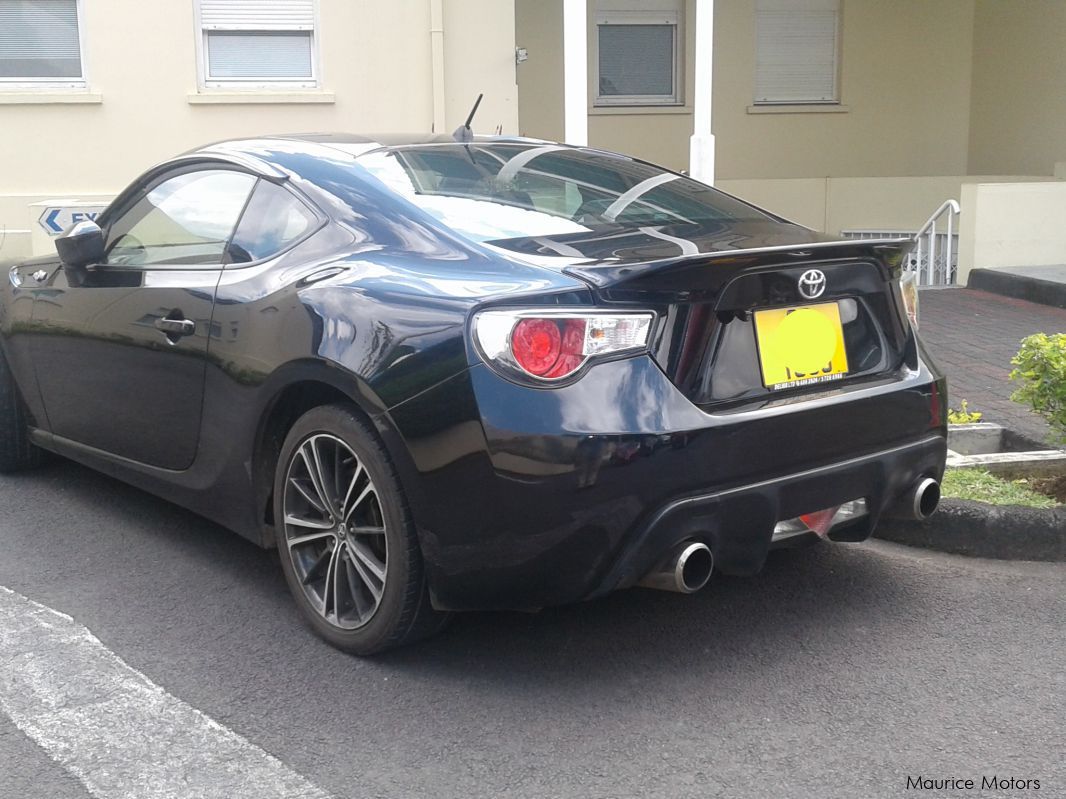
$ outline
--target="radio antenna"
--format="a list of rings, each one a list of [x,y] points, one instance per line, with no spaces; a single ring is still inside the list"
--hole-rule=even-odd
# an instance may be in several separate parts
[[[483,97],[483,92],[479,94],[464,124],[457,128],[453,133],[453,137],[456,141],[464,143],[472,141],[474,136],[471,125]]]

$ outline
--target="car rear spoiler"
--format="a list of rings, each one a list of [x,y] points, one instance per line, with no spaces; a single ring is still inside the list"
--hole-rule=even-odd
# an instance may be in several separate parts
[[[715,262],[729,264],[732,268],[713,271],[718,274],[710,279],[710,283],[721,284],[728,280],[725,276],[769,260],[776,254],[789,256],[799,263],[802,259],[816,257],[819,251],[836,251],[842,256],[854,257],[863,255],[877,257],[888,269],[893,270],[902,262],[904,256],[914,245],[914,240],[909,238],[843,239],[733,249],[726,248],[641,262],[616,262],[574,263],[564,268],[563,272],[601,288],[688,272],[691,276],[693,269],[699,270],[700,265]]]
[[[702,260],[726,257],[747,257],[780,252],[785,253],[804,253],[811,250],[866,246],[874,249],[887,248],[908,250],[914,243],[913,238],[909,237],[867,239],[839,239],[835,240],[748,248],[725,249],[689,255],[670,259],[672,263],[682,262],[688,260]]]

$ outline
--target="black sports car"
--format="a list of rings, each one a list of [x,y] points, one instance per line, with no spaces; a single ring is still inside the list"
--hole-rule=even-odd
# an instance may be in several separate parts
[[[20,470],[51,450],[177,502],[279,553],[294,598],[316,631],[335,645],[364,655],[432,633],[453,609],[535,609],[595,597],[638,583],[687,592],[699,589],[712,573],[753,574],[772,546],[818,534],[836,541],[862,541],[885,513],[926,516],[936,507],[946,451],[946,383],[921,348],[899,285],[906,244],[896,241],[833,241],[676,173],[619,154],[516,138],[414,139],[318,135],[223,142],[177,157],[141,175],[95,222],[78,222],[56,241],[58,254],[11,265],[0,303],[0,469]]]

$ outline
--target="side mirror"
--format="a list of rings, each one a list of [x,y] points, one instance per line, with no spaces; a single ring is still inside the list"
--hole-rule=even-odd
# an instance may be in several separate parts
[[[104,257],[104,240],[101,228],[94,222],[90,220],[83,220],[72,225],[55,240],[56,249],[64,266],[78,268],[103,261]]]

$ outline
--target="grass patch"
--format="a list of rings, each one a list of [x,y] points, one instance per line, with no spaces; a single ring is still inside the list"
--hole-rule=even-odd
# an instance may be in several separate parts
[[[942,485],[942,497],[975,500],[997,505],[1018,505],[1037,508],[1049,508],[1057,506],[1057,502],[1050,497],[1035,491],[1029,484],[1029,479],[1007,480],[998,477],[983,469],[971,468],[956,469],[950,467],[945,473]]]

